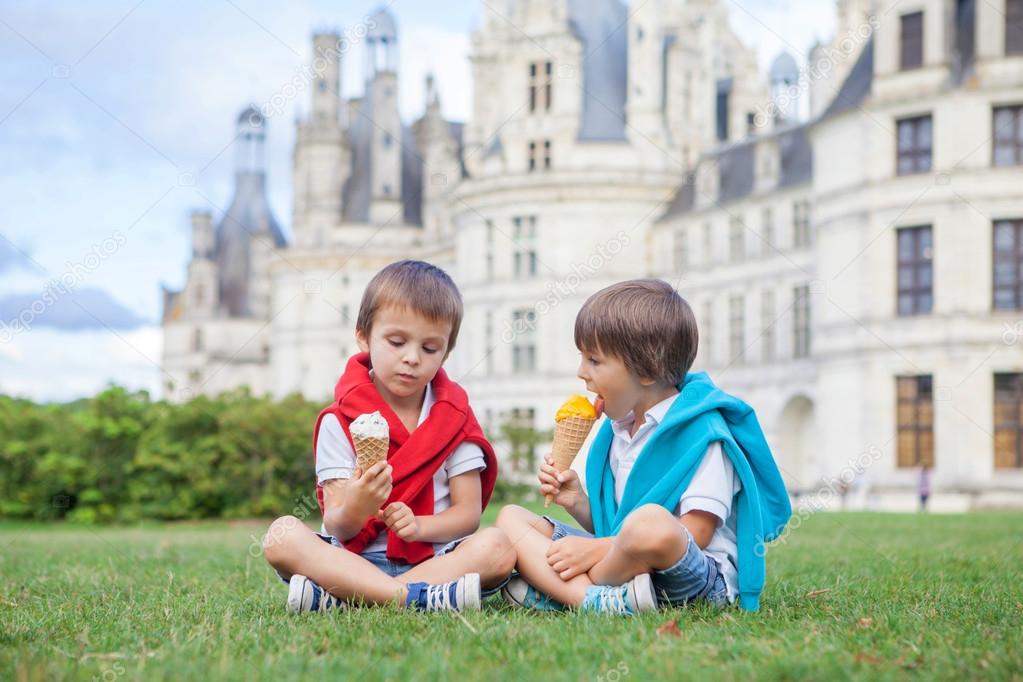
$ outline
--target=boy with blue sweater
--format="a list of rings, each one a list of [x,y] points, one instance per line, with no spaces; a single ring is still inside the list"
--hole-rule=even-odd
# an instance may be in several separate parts
[[[754,413],[748,405],[716,388],[705,373],[688,373],[696,354],[699,335],[691,308],[671,286],[661,280],[635,280],[612,285],[589,298],[576,319],[575,340],[582,356],[578,374],[607,416],[594,439],[585,466],[585,491],[575,471],[558,472],[548,455],[539,474],[541,494],[550,495],[582,526],[581,530],[513,505],[503,508],[496,523],[515,543],[519,576],[505,587],[505,597],[514,604],[548,610],[578,609],[628,615],[703,599],[720,606],[738,601],[743,608],[756,611],[764,581],[764,544],[779,534],[792,513],[788,495]]]

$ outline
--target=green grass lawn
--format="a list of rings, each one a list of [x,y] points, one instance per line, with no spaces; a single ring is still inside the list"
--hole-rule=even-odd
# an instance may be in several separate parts
[[[485,603],[483,612],[459,616],[410,613],[392,609],[355,609],[324,615],[291,616],[284,611],[286,588],[249,546],[266,525],[211,523],[97,529],[0,523],[0,680],[66,679],[293,679],[298,678],[548,680],[742,679],[949,678],[1023,679],[1023,514],[928,515],[820,514],[807,519],[768,554],[768,580],[760,612],[754,614],[699,606],[631,619],[534,613],[511,609],[496,598]],[[677,622],[677,634],[664,625]]]

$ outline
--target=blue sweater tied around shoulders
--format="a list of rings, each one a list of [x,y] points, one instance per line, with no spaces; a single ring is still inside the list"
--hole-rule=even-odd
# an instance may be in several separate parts
[[[615,500],[615,479],[608,459],[613,435],[610,420],[605,420],[591,447],[585,469],[595,536],[604,537],[618,534],[626,517],[642,505],[657,504],[674,513],[711,442],[720,441],[742,485],[733,502],[732,512],[736,517],[738,587],[740,604],[745,610],[756,611],[765,581],[765,545],[779,535],[791,516],[791,506],[786,488],[753,409],[743,401],[717,388],[705,372],[687,374],[679,388],[680,393],[641,451],[628,477],[620,505]]]

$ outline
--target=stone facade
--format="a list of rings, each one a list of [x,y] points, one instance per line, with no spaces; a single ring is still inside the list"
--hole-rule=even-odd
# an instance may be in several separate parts
[[[877,17],[870,0],[839,0],[835,40],[812,50],[803,74],[789,55],[779,56],[766,77],[730,28],[724,1],[651,0],[629,9],[615,0],[521,0],[482,8],[480,27],[472,34],[473,112],[465,125],[445,120],[431,79],[422,117],[406,126],[397,114],[397,22],[384,10],[367,22],[365,96],[347,102],[340,97],[340,36],[315,34],[309,115],[298,123],[293,172],[294,208],[288,245],[266,205],[260,147],[264,130],[258,111],[242,112],[237,198],[215,230],[207,212],[193,215],[194,252],[185,289],[166,293],[164,366],[171,399],[244,385],[279,397],[293,391],[326,401],[348,356],[355,351],[353,327],[364,285],[386,263],[412,256],[448,268],[463,291],[466,321],[447,370],[468,389],[478,415],[493,434],[509,419],[544,429],[563,397],[580,389],[572,320],[585,298],[608,283],[654,275],[674,282],[696,311],[702,334],[697,366],[756,407],[791,489],[825,505],[849,483],[849,504],[911,508],[919,461],[933,462],[936,505],[957,508],[1002,504],[1023,498],[1023,464],[1005,467],[1007,423],[994,423],[995,381],[1003,399],[1023,365],[1019,344],[1003,342],[1004,330],[1023,332],[1018,301],[996,310],[991,298],[995,226],[1023,219],[1023,164],[995,117],[1022,128],[1023,65],[999,0],[956,15],[956,3],[922,0]],[[920,258],[907,264],[899,260],[899,236]],[[528,478],[534,464],[516,460],[521,475]],[[918,44],[920,65],[904,64]],[[811,117],[799,118],[804,97]]]

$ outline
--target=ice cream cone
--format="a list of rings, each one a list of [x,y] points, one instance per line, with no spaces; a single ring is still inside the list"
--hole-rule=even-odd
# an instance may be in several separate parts
[[[366,472],[368,468],[381,461],[386,459],[389,447],[389,427],[385,418],[378,412],[361,415],[352,421],[349,430],[356,453],[357,467]]]
[[[552,448],[552,456],[555,468],[560,472],[568,470],[581,449],[597,419],[580,416],[570,416],[556,422]],[[553,498],[551,495],[545,495],[545,508],[549,506]]]
[[[372,437],[368,438],[361,438],[355,437],[353,440],[356,453],[357,465],[363,472],[375,464],[386,459],[389,447],[389,439]]]

